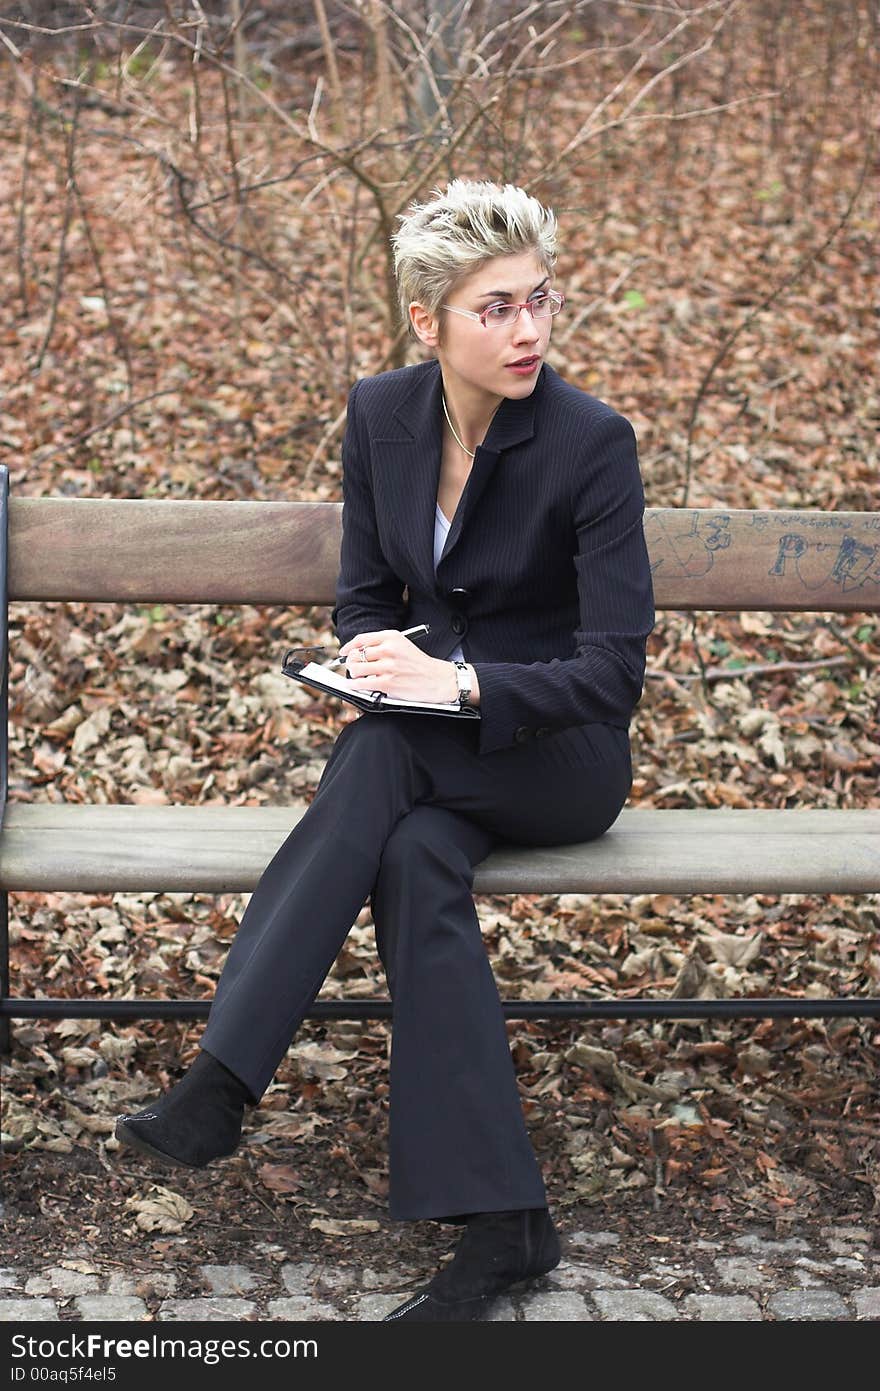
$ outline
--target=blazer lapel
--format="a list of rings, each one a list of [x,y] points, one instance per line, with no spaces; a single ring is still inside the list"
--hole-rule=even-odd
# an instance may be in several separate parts
[[[435,360],[421,372],[407,396],[393,411],[392,424],[387,433],[373,440],[381,459],[381,470],[398,525],[399,536],[411,555],[415,572],[429,590],[435,587],[433,555],[434,526],[441,465],[442,437],[441,371]],[[542,366],[533,394],[520,400],[504,398],[491,423],[484,442],[476,449],[471,471],[448,534],[440,564],[444,564],[473,515],[503,451],[532,437],[538,400],[542,392],[545,370]]]
[[[392,508],[398,540],[411,556],[414,571],[426,589],[434,589],[433,543],[435,511],[441,462],[442,438],[441,376],[438,363],[434,363],[418,376],[411,391],[394,410],[387,431],[373,440],[388,504]]]

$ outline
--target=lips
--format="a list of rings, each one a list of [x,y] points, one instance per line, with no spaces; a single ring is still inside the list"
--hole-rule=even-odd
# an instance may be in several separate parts
[[[517,357],[516,362],[508,362],[505,370],[510,371],[517,377],[534,377],[541,365],[541,355],[537,353],[531,353],[526,357]]]

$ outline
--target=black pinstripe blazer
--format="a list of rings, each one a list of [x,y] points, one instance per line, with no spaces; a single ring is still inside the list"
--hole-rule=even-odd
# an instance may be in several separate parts
[[[359,379],[350,390],[343,450],[343,531],[333,624],[341,643],[360,632],[428,623],[431,631],[418,645],[433,656],[447,658],[458,644],[478,674],[481,704],[480,753],[488,753],[542,733],[596,721],[627,727],[643,686],[646,642],[654,621],[652,582],[642,525],[644,502],[634,432],[628,421],[606,404],[567,383],[545,362],[530,397],[503,400],[476,455],[434,576],[433,541],[442,447],[441,371],[433,360]]]

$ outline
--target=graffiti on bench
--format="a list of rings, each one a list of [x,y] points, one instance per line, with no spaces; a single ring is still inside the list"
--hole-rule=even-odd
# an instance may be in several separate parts
[[[832,586],[843,592],[880,588],[880,518],[871,515],[834,517],[828,514],[812,517],[808,513],[744,514],[690,510],[658,510],[645,516],[645,531],[654,577],[698,580],[712,571],[719,553],[726,553],[727,568],[736,563],[738,550],[756,551],[756,534],[768,557],[767,576],[795,580],[807,593]]]
[[[670,510],[646,516],[645,533],[650,554],[652,574],[662,573],[664,577],[673,576],[702,577],[713,568],[715,551],[728,549],[731,543],[728,514],[719,513],[709,517],[698,511]]]
[[[819,588],[827,584],[829,580],[846,592],[871,584],[880,584],[880,547],[866,545],[847,535],[839,542],[812,542],[799,532],[786,532],[778,541],[776,558],[768,573],[772,576],[785,575],[787,566],[793,565],[805,589]]]

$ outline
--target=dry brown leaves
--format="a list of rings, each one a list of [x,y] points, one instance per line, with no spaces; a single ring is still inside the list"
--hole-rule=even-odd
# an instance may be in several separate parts
[[[14,494],[339,499],[338,435],[306,487],[301,480],[318,438],[342,407],[347,383],[303,368],[313,345],[292,340],[287,318],[266,313],[260,272],[234,299],[223,257],[193,268],[182,245],[168,238],[153,173],[120,143],[93,141],[79,177],[110,280],[134,307],[125,330],[140,389],[171,392],[75,445],[76,437],[117,410],[124,383],[85,237],[70,238],[53,345],[36,380],[26,364],[46,323],[63,209],[63,133],[48,121],[34,135],[25,280],[28,311],[6,322],[0,382],[7,395],[2,442]],[[527,1117],[555,1202],[614,1203],[645,1189],[657,1207],[757,1212],[779,1222],[842,1206],[867,1213],[880,1199],[878,1026],[845,1019],[833,1021],[509,1026]],[[837,221],[863,154],[848,98],[844,48],[802,207],[796,197],[816,110],[807,84],[788,93],[789,147],[768,150],[764,108],[745,102],[713,130],[711,171],[695,122],[679,123],[680,161],[667,170],[669,126],[645,127],[603,155],[601,192],[591,206],[593,165],[570,168],[559,196],[573,207],[559,276],[576,311],[623,273],[623,282],[568,340],[557,333],[559,371],[631,417],[638,433],[649,506],[678,503],[693,395],[722,335],[820,243]],[[343,718],[331,700],[311,699],[276,672],[285,646],[332,641],[326,611],[183,606],[95,607],[73,604],[15,606],[11,615],[11,795],[19,800],[287,803],[310,796]],[[662,615],[650,642],[648,683],[634,723],[634,802],[644,806],[876,806],[880,766],[878,617],[754,614]],[[537,999],[573,994],[714,996],[876,994],[880,988],[880,904],[875,896],[524,896],[478,900],[485,939],[504,996]],[[876,211],[865,196],[827,254],[740,334],[699,411],[692,506],[876,508],[876,380],[871,349]],[[87,1156],[133,1227],[187,1221],[176,1201],[118,1172],[111,1119],[174,1080],[199,1031],[158,1024],[111,1026],[74,1021],[17,1023],[14,1056],[4,1067],[4,1138],[10,1165],[44,1154]],[[246,900],[239,894],[14,895],[13,990],[20,995],[210,997]],[[261,1203],[301,1204],[326,1225],[324,1202],[352,1192],[362,1206],[385,1206],[388,1032],[384,1025],[306,1025],[249,1126],[246,1162]],[[324,996],[385,994],[365,909],[327,981]],[[359,327],[353,372],[372,372],[385,349],[378,315]],[[0,148],[0,177],[19,188],[22,151],[11,137]],[[552,138],[567,139],[579,123],[578,101],[561,95]],[[18,270],[9,256],[0,270],[6,304],[20,306]],[[179,93],[162,67],[153,78],[171,122]],[[11,89],[6,131],[27,125],[23,96]],[[760,88],[761,52],[744,41],[739,56]],[[0,204],[0,228],[14,245],[16,205]],[[341,314],[327,357],[346,361]],[[694,64],[694,102],[713,97]],[[779,662],[791,670],[756,675],[745,668]],[[701,681],[706,666],[724,668],[725,680]],[[335,184],[340,217],[349,193]]]

